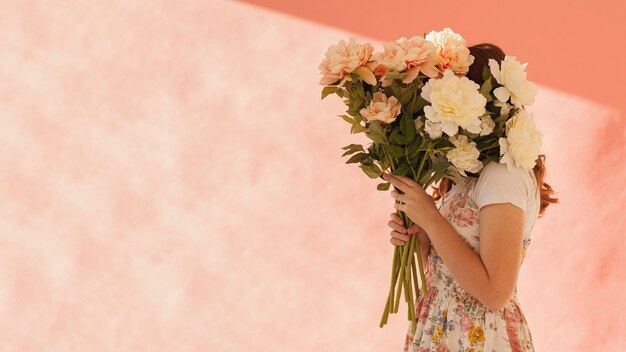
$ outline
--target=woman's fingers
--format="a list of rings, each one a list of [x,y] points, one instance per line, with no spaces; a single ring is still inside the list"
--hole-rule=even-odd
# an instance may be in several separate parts
[[[391,237],[403,241],[407,241],[410,239],[410,235],[398,232],[394,230],[390,232]]]
[[[392,221],[389,221],[388,224],[389,227],[401,233],[406,233],[407,231],[405,227]]]
[[[404,221],[394,212],[395,213],[391,213],[390,216],[391,220],[400,225],[404,225]]]
[[[406,243],[405,242],[392,237],[391,239],[390,237],[390,242],[394,245],[402,246]]]
[[[414,234],[420,232],[421,230],[421,228],[416,224],[412,224],[414,225],[410,226],[407,232],[410,234]]]
[[[399,232],[403,232],[406,231],[403,220],[395,213],[391,213],[390,215],[391,221],[389,222],[389,226],[399,231]],[[408,230],[408,234],[413,234],[417,233],[421,231],[421,229],[417,224],[413,224]],[[392,224],[396,224],[400,227],[394,226],[392,226]]]

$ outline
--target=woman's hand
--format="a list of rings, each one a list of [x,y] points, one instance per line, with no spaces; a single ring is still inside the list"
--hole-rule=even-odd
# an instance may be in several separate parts
[[[440,221],[441,215],[432,198],[420,185],[408,177],[402,176],[396,176],[386,173],[382,177],[404,193],[402,194],[395,190],[391,190],[391,196],[397,201],[394,205],[395,208],[405,213],[412,222],[422,228],[427,228],[436,221]]]
[[[413,224],[407,230],[402,219],[395,212],[390,214],[391,219],[388,223],[388,226],[392,229],[390,241],[393,245],[403,246],[407,240],[408,241],[411,235],[417,234],[417,240],[418,240],[423,263],[426,263],[430,250],[430,239],[425,231],[417,225]]]

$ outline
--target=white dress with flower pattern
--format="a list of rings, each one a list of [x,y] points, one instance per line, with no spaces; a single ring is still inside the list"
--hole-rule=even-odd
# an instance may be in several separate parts
[[[517,298],[517,287],[509,302],[499,312],[494,312],[468,293],[456,282],[432,244],[425,269],[426,284],[429,293],[420,295],[415,305],[417,326],[415,334],[411,334],[411,323],[409,322],[404,345],[404,352],[448,351],[452,352],[463,351],[479,352],[534,351],[531,333]],[[525,231],[523,240],[522,261],[531,240],[530,235],[539,211],[540,200],[534,173],[515,166],[509,171],[506,165],[490,161],[483,169],[478,178],[469,176],[464,178],[462,183],[454,186],[437,204],[441,212],[473,250],[479,253],[479,209],[486,204],[509,202],[525,210]]]

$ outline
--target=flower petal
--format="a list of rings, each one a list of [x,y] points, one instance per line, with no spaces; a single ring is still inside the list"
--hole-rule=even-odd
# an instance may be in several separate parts
[[[376,85],[376,79],[373,73],[365,67],[361,66],[354,71],[361,79],[371,85]]]
[[[502,102],[507,102],[510,96],[510,94],[509,90],[505,87],[502,86],[495,89],[494,92],[493,92],[497,99]]]
[[[500,77],[500,69],[498,63],[493,59],[489,59],[488,62],[490,69],[491,72],[494,77],[499,84],[502,84]]]
[[[458,130],[458,126],[455,122],[451,121],[442,121],[441,126],[443,131],[450,136],[454,136],[457,132]]]
[[[415,80],[415,79],[418,75],[420,71],[420,67],[419,66],[415,66],[408,70],[406,75],[402,82],[406,84],[409,84]]]

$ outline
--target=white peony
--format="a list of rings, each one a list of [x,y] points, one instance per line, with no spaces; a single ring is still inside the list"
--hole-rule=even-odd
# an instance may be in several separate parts
[[[533,168],[540,152],[539,150],[542,144],[543,133],[535,128],[535,123],[531,113],[521,109],[518,113],[506,122],[506,138],[503,137],[499,138],[500,152],[501,158],[499,163],[505,163],[510,171],[513,165],[517,165],[529,170]]]
[[[416,118],[415,121],[415,127],[416,131],[418,131],[422,136],[423,134],[421,130],[422,126],[424,126],[424,122],[423,117],[419,116],[421,117]]]
[[[453,71],[448,69],[444,73],[442,78],[438,79],[429,79],[422,89],[421,96],[432,105],[424,106],[424,111],[427,119],[434,123],[441,123],[441,128],[447,135],[452,136],[456,134],[459,126],[473,133],[481,133],[481,117],[486,111],[485,107],[487,100],[479,91],[480,86],[466,77],[459,77],[455,75]]]
[[[537,92],[537,88],[535,84],[526,80],[527,72],[524,71],[528,63],[522,64],[513,56],[506,56],[499,66],[498,62],[493,59],[489,59],[489,66],[492,74],[498,83],[502,85],[494,90],[494,94],[497,99],[502,102],[506,102],[510,98],[513,105],[520,107],[523,105],[529,105],[533,103]]]
[[[466,171],[475,173],[481,170],[484,164],[479,159],[480,153],[475,142],[471,140],[470,141],[466,135],[458,134],[457,135],[450,137],[450,141],[457,147],[450,150],[446,155],[447,159],[455,166],[461,175],[466,176]]]
[[[500,113],[501,116],[506,116],[508,119],[508,115],[511,109],[511,107],[509,103],[498,101],[500,100],[495,100],[493,104],[496,106],[501,108]]]
[[[426,120],[425,125],[425,130],[432,139],[441,137],[443,132],[442,128],[441,127],[441,123],[437,122],[438,123],[434,123],[429,120]]]
[[[488,135],[492,133],[495,126],[495,122],[493,120],[489,115],[484,115],[486,116],[481,117],[481,125],[480,125],[482,129],[479,136],[483,136]]]

